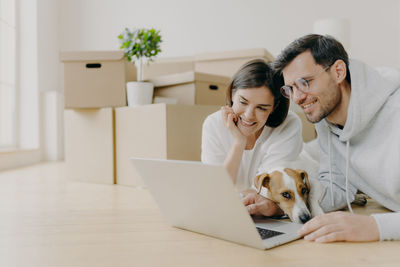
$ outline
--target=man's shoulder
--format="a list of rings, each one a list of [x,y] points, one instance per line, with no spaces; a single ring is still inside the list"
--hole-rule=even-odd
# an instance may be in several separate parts
[[[399,108],[400,108],[400,87],[392,93],[388,100],[388,103],[391,105],[393,105]]]

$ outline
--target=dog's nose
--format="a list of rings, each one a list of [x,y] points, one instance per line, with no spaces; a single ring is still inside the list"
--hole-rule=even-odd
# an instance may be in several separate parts
[[[300,214],[300,219],[303,224],[310,220],[310,215],[305,213],[304,212],[301,216]]]

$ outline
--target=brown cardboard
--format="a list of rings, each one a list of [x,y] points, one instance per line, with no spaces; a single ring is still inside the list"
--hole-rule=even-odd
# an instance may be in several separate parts
[[[84,182],[88,182],[110,184],[114,184],[115,180],[114,159],[114,112],[112,108],[103,108],[101,109],[88,109],[64,110],[65,136],[65,153],[66,171],[67,179]]]
[[[126,106],[126,81],[136,81],[136,70],[134,65],[126,60],[122,51],[82,51],[78,52],[62,52],[60,55],[61,60],[64,64],[64,82],[65,108],[90,108],[111,107]]]
[[[304,142],[308,142],[315,139],[317,136],[315,128],[313,123],[309,122],[306,117],[306,116],[303,111],[298,111],[300,112],[296,112],[296,113],[300,118],[302,122],[302,134],[303,140]]]
[[[264,48],[257,48],[253,49],[249,49],[228,51],[214,52],[204,53],[200,53],[195,56],[195,72],[209,73],[223,76],[232,77],[243,64],[252,59],[261,58],[269,62],[274,60],[273,56]]]
[[[162,58],[156,59],[143,66],[143,79],[148,80],[159,76],[163,76],[176,73],[188,72],[189,71],[194,71],[194,57],[174,57],[172,58]]]
[[[123,107],[115,109],[116,145],[116,170],[117,184],[135,186],[143,186],[143,182],[134,169],[129,159],[130,157],[153,158],[184,160],[200,161],[202,124],[206,117],[220,108],[219,106],[203,106],[156,104],[137,107]]]
[[[154,96],[159,97],[176,98],[178,104],[191,105],[225,105],[226,99],[226,91],[231,79],[227,77],[216,75],[193,72],[183,72],[185,73],[180,73],[156,77],[150,80],[155,86]]]

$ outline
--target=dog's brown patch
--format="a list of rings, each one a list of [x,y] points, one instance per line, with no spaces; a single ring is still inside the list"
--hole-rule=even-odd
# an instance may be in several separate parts
[[[257,191],[257,193],[260,193],[261,189],[263,186],[267,188],[268,189],[270,189],[269,185],[270,179],[270,175],[268,173],[264,173],[259,175],[254,178],[254,186],[256,187]]]
[[[283,178],[283,174],[279,171],[275,171],[270,174],[269,190],[270,194],[270,199],[273,201],[290,217],[292,216],[292,211],[295,204],[295,200],[294,193],[291,189],[287,188]],[[290,200],[286,198],[281,194],[286,193],[290,196]]]
[[[296,189],[299,195],[306,204],[307,202],[307,196],[310,189],[310,184],[308,178],[308,176],[306,172],[302,170],[294,170],[289,168],[285,168],[284,170],[290,177],[294,179],[296,185]],[[306,193],[303,192],[306,191]]]

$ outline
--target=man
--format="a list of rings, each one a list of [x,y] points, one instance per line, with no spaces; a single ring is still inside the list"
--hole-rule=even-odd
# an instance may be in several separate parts
[[[376,70],[358,61],[349,61],[347,54],[342,45],[332,37],[312,34],[300,38],[291,43],[277,58],[275,64],[276,70],[282,73],[285,84],[281,90],[282,94],[290,98],[303,109],[309,121],[316,125],[321,156],[319,177],[326,190],[320,204],[326,212],[344,208],[347,204],[351,212],[350,202],[354,200],[357,189],[362,191],[393,212],[368,216],[342,212],[334,212],[315,217],[305,224],[299,233],[306,239],[318,242],[351,241],[400,240],[400,74],[397,70],[388,68]],[[278,210],[271,203],[261,197],[249,194],[244,200],[251,214],[270,215]]]

